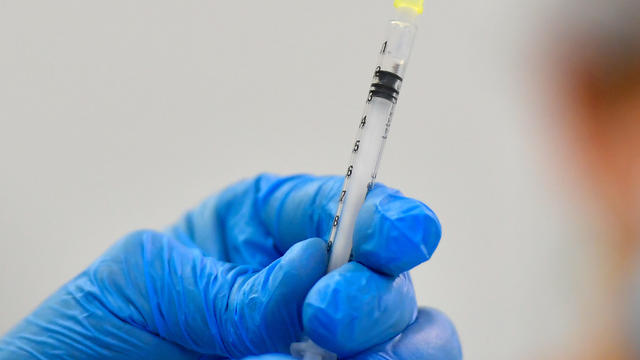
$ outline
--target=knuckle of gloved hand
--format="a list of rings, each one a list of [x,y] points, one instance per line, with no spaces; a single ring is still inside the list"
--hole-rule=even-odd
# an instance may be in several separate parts
[[[310,290],[303,307],[303,318],[305,331],[314,341],[341,356],[349,356],[396,336],[416,318],[417,305],[412,285],[407,273],[397,277],[386,276],[370,270],[360,264],[352,262],[324,277]]]
[[[252,193],[258,201],[264,201],[265,196],[278,188],[283,182],[287,182],[290,178],[277,175],[270,173],[261,173],[251,179],[238,183],[240,192],[244,194],[247,193]]]
[[[161,240],[164,236],[157,232],[146,230],[130,233],[117,242],[83,272],[65,286],[66,293],[78,302],[82,304],[83,308],[98,312],[106,310],[110,313],[140,324],[144,323],[140,316],[130,312],[129,306],[123,306],[127,297],[144,285],[144,281],[140,279],[145,275],[143,271],[138,265],[142,266],[143,262],[142,256],[145,244]]]
[[[145,252],[145,247],[151,246],[160,242],[165,238],[165,234],[150,230],[138,230],[125,236],[115,244],[104,254],[99,258],[87,269],[86,274],[91,282],[99,289],[112,289],[126,291],[126,287],[131,285],[125,280],[129,277],[123,275],[130,273],[129,267],[138,265],[142,266],[144,259],[141,258]],[[136,279],[139,274],[134,273],[131,279]]]
[[[267,173],[263,173],[251,178],[243,179],[227,187],[217,194],[217,201],[213,204],[218,212],[223,213],[229,212],[246,205],[246,202],[251,202],[254,194],[255,196],[265,184],[272,182],[275,176]]]

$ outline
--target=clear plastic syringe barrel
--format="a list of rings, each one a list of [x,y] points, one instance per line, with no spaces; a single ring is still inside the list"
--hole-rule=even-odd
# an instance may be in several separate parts
[[[396,0],[398,11],[398,20],[393,20],[389,24],[386,40],[382,43],[378,64],[374,73],[373,81],[368,95],[364,114],[361,119],[341,194],[338,200],[338,209],[334,220],[328,245],[331,252],[328,268],[328,272],[332,271],[348,262],[351,254],[353,232],[357,216],[369,190],[375,182],[384,146],[389,133],[391,122],[417,30],[413,20],[421,12],[422,0],[402,1]],[[320,347],[308,339],[291,345],[291,353],[295,358],[307,360],[337,360],[336,355]],[[405,2],[412,4],[420,4],[420,9],[403,6]]]
[[[329,242],[331,252],[328,271],[332,271],[348,262],[350,258],[353,242],[352,238],[357,216],[368,192],[375,182],[385,143],[388,136],[395,107],[410,56],[417,28],[413,21],[414,15],[409,12],[400,12],[400,20],[393,20],[389,24],[386,40],[382,44],[378,64],[376,68],[363,115],[352,151],[352,155],[346,171],[345,181],[338,202],[338,209],[334,220]]]

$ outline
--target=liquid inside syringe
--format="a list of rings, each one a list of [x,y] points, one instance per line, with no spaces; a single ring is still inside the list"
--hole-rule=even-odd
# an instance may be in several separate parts
[[[344,184],[338,200],[338,209],[333,221],[331,233],[328,244],[331,253],[328,271],[334,270],[349,261],[353,242],[352,239],[356,218],[368,192],[374,185],[386,141],[388,137],[391,124],[416,32],[416,27],[413,22],[414,15],[407,12],[402,20],[390,21],[387,39],[382,43],[378,62],[367,98],[364,113],[360,121],[356,138],[352,148],[352,155],[346,170]]]

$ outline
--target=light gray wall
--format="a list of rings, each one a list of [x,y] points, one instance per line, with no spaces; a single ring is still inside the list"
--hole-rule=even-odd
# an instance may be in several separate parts
[[[392,11],[389,0],[314,1],[172,1],[0,0],[0,333],[7,330],[61,284],[79,272],[120,236],[137,228],[161,228],[209,194],[234,181],[264,171],[283,173],[341,173],[346,162],[386,22]],[[531,0],[455,1],[429,0],[379,179],[427,203],[441,216],[445,235],[434,259],[413,272],[420,303],[444,309],[457,323],[468,359],[516,359],[563,340],[571,330],[572,266],[564,258],[572,253],[578,233],[572,211],[548,175],[549,169],[538,152],[548,130],[537,123],[525,88],[527,33],[533,22]],[[582,261],[579,255],[571,257],[578,267]]]

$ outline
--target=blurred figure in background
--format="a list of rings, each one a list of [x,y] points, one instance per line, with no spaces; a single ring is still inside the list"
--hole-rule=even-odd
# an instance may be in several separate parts
[[[610,223],[609,237],[601,239],[607,264],[603,294],[593,294],[603,298],[595,314],[587,314],[585,335],[580,338],[580,349],[571,349],[559,358],[624,360],[640,358],[640,96],[640,0],[587,0],[573,2],[562,15],[564,21],[551,33],[555,59],[552,83],[560,89],[558,101],[562,106],[563,124],[569,136],[562,139],[567,142],[580,171],[576,175],[586,184],[591,198],[597,201],[597,206]]]

